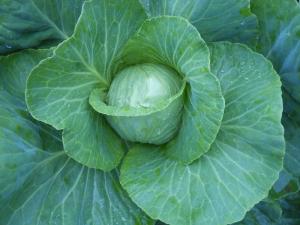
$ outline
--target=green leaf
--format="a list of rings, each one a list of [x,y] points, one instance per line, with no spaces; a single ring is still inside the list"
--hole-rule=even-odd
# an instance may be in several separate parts
[[[0,58],[0,82],[3,86],[2,89],[5,89],[4,95],[10,94],[14,99],[7,97],[10,101],[15,102],[15,106],[20,110],[20,115],[24,115],[24,112],[27,116],[27,109],[24,101],[25,95],[25,90],[26,82],[28,75],[32,69],[39,61],[52,55],[52,50],[25,50],[20,53],[15,53],[5,57]],[[61,135],[60,132],[45,124],[39,123],[35,123],[35,126],[39,128],[40,136],[43,136],[43,141],[41,142],[39,137],[33,136],[34,140],[40,140],[38,141],[43,147],[43,149],[50,151],[56,151],[62,149]],[[4,104],[8,100],[3,96],[2,103]],[[7,120],[7,125],[11,124]],[[15,113],[14,111],[11,112]]]
[[[300,190],[300,125],[298,124],[286,115],[284,115],[283,120],[283,124],[285,128],[286,152],[284,163],[284,169],[281,173],[280,179],[276,183],[274,186],[272,196],[276,198],[290,194],[296,192]]]
[[[281,76],[284,88],[285,88],[294,99],[298,101],[299,105],[300,104],[300,65],[298,69],[297,69],[299,72],[296,72],[282,73]]]
[[[189,163],[198,158],[209,149],[210,144],[213,142],[219,129],[223,114],[224,104],[224,100],[221,93],[220,85],[216,78],[209,70],[209,52],[205,43],[197,31],[186,19],[178,17],[163,16],[161,17],[153,18],[146,21],[135,36],[131,38],[125,47],[120,60],[125,65],[146,62],[152,62],[159,63],[170,66],[178,72],[187,83],[186,90],[186,98],[184,104],[183,114],[181,126],[178,134],[164,149],[169,156],[185,163]]]
[[[279,203],[275,201],[274,202],[270,201],[263,201],[259,203],[252,209],[252,210],[247,213],[245,217],[241,222],[235,223],[233,224],[236,225],[279,225],[278,223],[280,220],[282,215],[282,211],[281,207]]]
[[[25,91],[26,82],[28,75],[36,64],[43,59],[51,56],[53,51],[47,50],[38,50],[40,51],[32,50],[25,50],[21,53],[17,53],[9,55],[5,57],[0,58],[0,70],[1,74],[0,78],[0,82],[10,94],[20,99],[24,100],[25,96]]]
[[[1,225],[18,224],[24,224],[28,225],[39,224],[63,224],[67,225],[80,224],[96,224],[111,225],[124,223],[129,224],[153,224],[129,199],[126,194],[121,188],[118,179],[118,172],[105,173],[94,169],[90,169],[79,164],[66,156],[62,148],[59,151],[51,153],[42,150],[43,145],[43,141],[49,142],[49,140],[42,140],[38,125],[25,112],[21,115],[17,113],[15,98],[1,90],[0,131],[0,209]],[[8,104],[3,104],[5,98]]]
[[[0,210],[1,219],[0,223],[4,225],[17,224],[24,224],[28,225],[39,224],[63,224],[67,225],[80,224],[84,225],[87,224],[111,225],[120,224],[153,224],[129,199],[121,188],[118,182],[117,172],[105,173],[92,169],[87,168],[77,163],[60,152],[60,155],[57,154],[38,163],[27,179],[25,183],[6,205],[4,203]],[[22,215],[26,215],[25,219]]]
[[[149,115],[154,113],[159,112],[167,108],[179,98],[183,95],[184,90],[186,86],[185,82],[181,87],[180,91],[171,97],[165,100],[159,102],[155,105],[152,107],[138,108],[130,107],[126,106],[120,107],[109,105],[105,102],[105,94],[103,90],[99,89],[94,89],[91,93],[89,97],[89,102],[94,109],[98,112],[105,115],[114,116],[134,117],[143,116]]]
[[[299,125],[300,123],[300,103],[293,98],[288,92],[284,90],[283,93],[284,111],[287,116],[292,120]]]
[[[186,17],[198,30],[206,41],[221,41],[228,40],[233,42],[254,43],[257,32],[257,21],[255,16],[251,13],[249,0],[192,0],[188,1],[182,0],[178,0],[174,1],[170,0],[162,0],[158,1],[154,0],[140,0],[150,16],[170,15]]]
[[[14,97],[5,90],[0,90],[0,100],[1,104],[0,113],[0,174],[0,209],[4,204],[6,199],[20,187],[27,177],[27,171],[33,168],[35,164],[39,163],[41,161],[46,157],[50,157],[51,153],[44,151],[40,151],[39,148],[43,145],[43,141],[40,136],[39,129],[39,124],[33,123],[24,106],[24,101]]]
[[[281,200],[280,203],[283,210],[283,215],[278,225],[283,225],[281,224],[288,225],[298,225],[300,222],[300,213],[299,215],[300,207],[300,192],[293,194]]]
[[[298,178],[299,183],[300,181],[300,123],[294,120],[292,116],[285,114],[283,118],[283,124],[285,129],[286,151],[286,155],[285,159],[284,166],[287,172],[291,174],[295,177]],[[298,116],[298,120],[300,117],[300,106],[299,104],[296,110],[298,110],[296,112]]]
[[[284,92],[284,112],[282,120],[283,125],[285,130],[286,152],[284,162],[284,170],[281,171],[279,180],[276,182],[270,195],[272,198],[277,199],[294,193],[300,191],[300,104],[291,97],[288,93]]]
[[[294,0],[287,0],[283,1],[279,0],[275,0],[271,1],[267,0],[251,0],[253,12],[257,15],[260,26],[260,33],[259,37],[258,50],[271,60],[276,69],[282,77],[284,87],[290,92],[294,98],[300,102],[300,77],[299,73],[300,69],[300,15],[300,5]]]
[[[159,221],[157,221],[155,225],[165,225],[163,222]]]
[[[77,161],[89,167],[101,169],[107,171],[116,167],[119,163],[124,153],[124,146],[121,140],[107,123],[103,116],[94,111],[88,102],[90,92],[95,88],[107,88],[111,80],[113,62],[122,47],[128,39],[138,28],[146,17],[142,8],[139,4],[128,0],[120,2],[116,0],[112,1],[105,0],[103,1],[92,1],[88,2],[84,5],[83,12],[75,31],[74,36],[63,43],[56,49],[53,57],[44,61],[36,68],[32,72],[28,80],[27,87],[27,103],[30,111],[35,118],[51,125],[58,129],[63,129],[63,136],[64,148],[67,154]]]
[[[138,225],[149,225],[154,223],[139,209],[135,206],[122,189],[119,183],[118,172],[105,173],[95,169],[88,168],[74,161],[66,155],[62,148],[61,137],[47,126],[33,119],[27,111],[24,96],[25,81],[29,71],[42,59],[48,56],[53,51],[37,50],[30,50],[0,58],[0,68],[11,68],[0,71],[0,81],[6,83],[0,89],[0,213],[0,225],[13,225],[17,224],[32,225],[72,225],[76,224],[85,225],[89,224],[98,225],[112,225],[119,224]]]
[[[0,82],[3,90],[7,91],[3,93],[9,100],[15,102],[15,106],[20,110],[20,115],[24,115],[22,114],[27,111],[26,105],[24,101],[25,95],[25,89],[26,81],[30,72],[35,65],[41,60],[52,55],[52,50],[45,50],[38,50],[40,51],[32,50],[25,50],[20,53],[15,53],[5,57],[0,58],[0,66],[1,70],[0,77]],[[60,137],[59,132],[49,126],[45,124],[40,123],[35,126],[39,126],[40,132],[44,137],[53,137],[46,140],[46,138],[42,143],[47,140],[47,144],[45,144],[45,150],[54,150],[53,148],[61,147],[61,141],[51,141]],[[5,104],[7,99],[3,97],[2,103]],[[15,97],[15,99],[11,99],[7,94]],[[37,140],[40,138],[33,137]]]
[[[121,183],[135,203],[154,219],[159,219],[166,223],[173,224],[197,224],[215,225],[228,224],[241,220],[247,211],[251,209],[254,205],[267,196],[269,190],[277,179],[282,166],[284,150],[283,128],[280,122],[282,110],[281,85],[279,78],[269,62],[260,55],[241,45],[226,43],[210,44],[212,70],[219,78],[226,104],[221,128],[215,141],[208,152],[190,165],[183,165],[167,157],[160,147],[138,145],[128,152],[121,169]]]
[[[56,39],[60,41],[65,39],[73,33],[74,27],[80,14],[84,0],[75,0],[71,1],[67,0],[58,0],[54,1],[42,0],[32,0],[28,1],[12,0],[0,0],[0,54],[7,53],[17,50],[36,46],[45,41]]]
[[[298,192],[280,199],[281,200],[275,201],[269,199],[269,198],[261,202],[248,212],[242,221],[233,225],[298,225],[300,221],[300,216],[299,212],[300,208],[300,192]]]

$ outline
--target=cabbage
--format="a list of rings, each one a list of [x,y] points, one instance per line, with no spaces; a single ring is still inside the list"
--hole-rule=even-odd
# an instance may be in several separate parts
[[[164,101],[169,99],[180,91],[183,82],[180,79],[176,72],[162,65],[152,64],[138,64],[124,69],[115,76],[108,93],[107,98],[108,105],[116,107],[117,112],[119,107],[129,108],[127,110],[133,108],[137,109],[142,108],[154,108],[154,107],[164,103]],[[155,144],[159,145],[168,142],[175,134],[180,127],[181,116],[182,114],[183,100],[182,95],[169,105],[163,110],[142,116],[134,116],[130,117],[118,116],[108,116],[107,118],[110,124],[123,139],[133,142],[137,142]]]
[[[224,225],[228,224],[253,225],[299,224],[300,157],[299,54],[300,45],[299,26],[300,16],[299,3],[294,0],[227,0],[176,0],[79,0],[33,1],[0,0],[0,94],[0,225],[36,224],[65,225],[81,224],[118,225],[152,225],[157,222],[175,225]]]

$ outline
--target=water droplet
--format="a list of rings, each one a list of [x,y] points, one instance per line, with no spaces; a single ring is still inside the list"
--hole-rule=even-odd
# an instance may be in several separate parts
[[[151,103],[147,102],[141,102],[138,104],[142,107],[147,108],[151,107]]]
[[[161,134],[161,130],[159,129],[157,133],[157,135],[160,135]]]

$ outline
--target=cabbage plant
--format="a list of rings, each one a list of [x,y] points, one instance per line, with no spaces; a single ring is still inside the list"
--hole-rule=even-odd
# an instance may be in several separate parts
[[[279,10],[280,1],[266,1],[228,0],[157,1],[153,0],[100,0],[78,1],[36,1],[24,3],[23,12],[19,11],[20,4],[16,1],[0,0],[6,4],[0,10],[12,16],[3,18],[5,26],[0,27],[0,51],[5,54],[22,48],[35,47],[39,48],[20,51],[0,58],[0,163],[0,225],[13,224],[93,224],[114,225],[155,224],[158,220],[170,225],[222,225],[231,224],[245,219],[242,224],[261,224],[250,220],[266,208],[283,210],[299,199],[297,186],[291,195],[286,193],[292,183],[298,182],[298,174],[288,166],[290,154],[295,152],[299,143],[295,123],[299,110],[298,88],[299,58],[294,51],[298,49],[299,39],[292,38],[284,39],[281,28],[272,25],[286,21],[273,17]],[[300,12],[298,3],[292,1],[296,9],[287,27],[292,30],[297,29]],[[29,25],[14,28],[13,22],[16,18],[24,24],[33,18],[35,23],[30,22],[31,27],[42,33],[24,34]],[[281,220],[281,213],[272,213],[271,220]],[[276,202],[281,196],[288,197]],[[266,14],[270,20],[264,20]],[[285,147],[288,151],[285,158]],[[296,31],[290,35],[298,35]]]

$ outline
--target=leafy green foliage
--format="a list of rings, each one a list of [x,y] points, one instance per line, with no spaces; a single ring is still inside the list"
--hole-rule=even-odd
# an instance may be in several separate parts
[[[121,188],[118,179],[119,173],[116,169],[110,173],[105,173],[99,170],[88,168],[76,162],[67,156],[63,150],[61,134],[48,126],[33,119],[29,114],[26,107],[24,95],[26,79],[30,70],[42,59],[50,55],[52,51],[40,50],[28,50],[0,59],[0,67],[9,68],[5,73],[0,72],[0,80],[9,85],[2,85],[0,92],[0,100],[1,104],[0,113],[0,225],[9,225],[22,224],[26,225],[41,224],[95,224],[99,225],[116,224],[140,224],[147,225],[154,224],[132,202]]]
[[[269,203],[264,205],[264,209],[261,210],[259,205],[249,212],[244,221],[245,225],[247,221],[254,221],[251,218],[255,218],[256,221],[249,224],[259,224],[294,225],[299,224],[299,187],[299,183],[300,179],[299,168],[300,144],[299,139],[300,116],[299,87],[299,53],[300,36],[298,36],[300,12],[299,3],[293,0],[281,1],[261,1],[251,0],[253,12],[258,16],[260,27],[260,32],[258,45],[257,49],[272,61],[274,66],[282,78],[284,90],[284,112],[282,121],[285,129],[286,153],[284,163],[284,168],[281,172],[279,180],[275,184],[269,196],[268,200],[272,205],[277,204],[281,212],[279,217],[273,215],[277,213],[263,213],[267,210],[273,212],[268,208],[272,207]]]
[[[39,1],[0,0],[0,56],[0,72],[0,225],[47,225],[146,225],[167,223],[173,225],[298,225],[300,205],[300,88],[299,28],[300,12],[299,2],[294,0],[193,0],[189,1],[177,0],[74,0]]]
[[[63,40],[72,35],[74,27],[80,14],[82,5],[85,0],[75,0],[71,1],[67,0],[57,0],[53,1],[41,0],[32,0],[28,1],[14,0],[0,0],[0,54],[7,53],[20,49],[37,46],[38,45],[47,42],[52,42],[56,43],[59,41]]]
[[[299,103],[300,101],[300,72],[299,74],[300,66],[300,12],[300,7],[295,0],[288,0],[284,1],[276,0],[272,1],[264,0],[252,0],[252,5],[253,11],[258,17],[260,25],[260,35],[257,49],[273,62],[274,66],[280,74],[285,88]]]
[[[128,8],[126,3],[116,5],[116,2],[108,1],[94,2],[96,3],[89,2],[85,4],[81,19],[78,24],[74,35],[55,50],[53,57],[48,59],[32,72],[27,84],[27,101],[29,109],[34,117],[39,120],[52,125],[57,129],[64,129],[63,136],[64,148],[68,155],[81,163],[90,167],[106,170],[110,170],[116,167],[119,163],[124,153],[124,145],[107,123],[104,117],[94,111],[89,105],[88,100],[91,90],[98,87],[107,86],[111,79],[112,62],[128,38],[130,34],[134,33],[145,18],[143,10],[137,3]]]
[[[168,65],[177,71],[187,83],[186,91],[187,99],[185,100],[182,118],[182,123],[177,136],[166,146],[167,153],[170,157],[175,158],[185,163],[189,163],[198,158],[207,151],[214,140],[219,130],[224,108],[224,99],[222,95],[219,82],[213,74],[209,70],[209,51],[204,41],[194,27],[186,20],[182,18],[166,16],[163,16],[147,20],[140,29],[137,34],[130,39],[124,49],[121,59],[125,65],[136,64],[144,62],[154,62]]]
[[[212,71],[217,75],[221,82],[222,91],[226,104],[223,120],[219,133],[209,151],[196,161],[186,166],[167,157],[162,148],[157,147],[140,145],[130,150],[126,157],[121,169],[121,183],[133,200],[153,218],[162,220],[170,224],[179,224],[189,220],[191,224],[227,224],[242,219],[244,213],[254,205],[257,200],[266,197],[269,189],[278,177],[278,171],[281,167],[284,145],[282,133],[283,129],[279,123],[281,116],[282,106],[280,96],[280,83],[278,77],[268,62],[260,63],[260,67],[251,67],[263,61],[263,57],[255,54],[244,47],[227,43],[220,43],[211,46],[211,53]],[[254,87],[262,91],[252,92]],[[272,102],[273,108],[268,107]],[[241,57],[245,61],[238,61]],[[200,206],[206,205],[205,209]]]
[[[165,15],[180,16],[187,18],[199,31],[205,40],[210,41],[221,41],[228,40],[233,42],[248,43],[253,43],[257,32],[257,21],[255,16],[251,13],[249,0],[196,0],[184,1],[180,0],[178,1],[162,0],[158,1],[154,0],[140,0],[143,4],[150,17]]]

